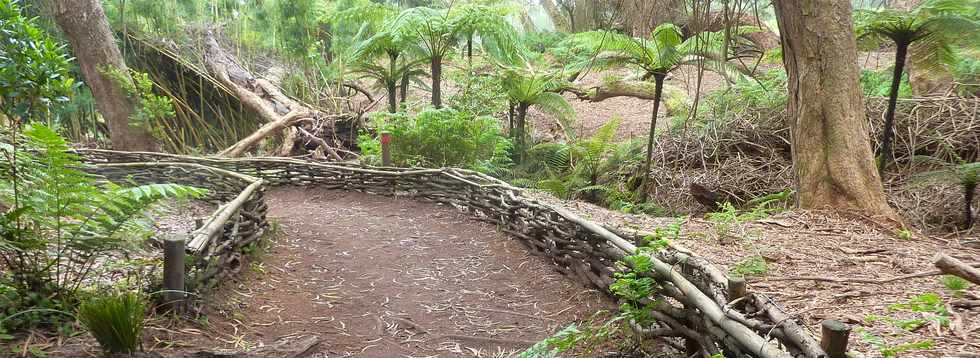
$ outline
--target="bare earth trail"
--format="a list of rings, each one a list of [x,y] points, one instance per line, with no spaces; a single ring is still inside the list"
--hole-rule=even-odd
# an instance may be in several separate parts
[[[269,215],[279,221],[282,232],[258,262],[236,282],[227,282],[218,297],[224,302],[221,314],[211,316],[211,331],[230,348],[241,348],[270,343],[283,337],[318,336],[324,340],[316,349],[315,357],[356,356],[360,357],[489,356],[497,352],[518,351],[572,323],[585,320],[600,310],[613,308],[612,301],[597,291],[586,289],[557,273],[549,261],[529,255],[520,243],[448,206],[405,199],[311,188],[278,188],[268,194]]]

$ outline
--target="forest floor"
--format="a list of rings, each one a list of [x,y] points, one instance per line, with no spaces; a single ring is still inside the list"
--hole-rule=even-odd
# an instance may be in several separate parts
[[[980,287],[973,285],[955,292],[947,287],[931,262],[937,253],[945,253],[971,263],[980,262],[980,230],[944,236],[924,236],[913,233],[911,237],[901,238],[874,223],[815,212],[791,211],[752,221],[715,221],[694,217],[684,218],[680,237],[671,241],[695,252],[726,272],[739,271],[746,276],[750,291],[767,295],[791,316],[802,318],[815,336],[819,336],[821,320],[836,319],[854,326],[849,347],[869,357],[891,356],[912,357],[980,357]],[[606,225],[628,235],[647,232],[666,227],[679,219],[626,214],[578,201],[560,201],[547,194],[537,193],[533,197],[541,201],[564,207],[589,220]]]

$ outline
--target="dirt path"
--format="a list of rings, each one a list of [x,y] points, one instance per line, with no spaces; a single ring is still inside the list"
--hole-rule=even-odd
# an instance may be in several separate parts
[[[237,284],[226,284],[222,294],[227,310],[211,318],[211,327],[227,345],[242,348],[270,342],[284,336],[315,335],[325,339],[318,349],[321,357],[349,356],[370,357],[487,355],[494,352],[521,350],[568,324],[588,318],[595,312],[613,307],[609,299],[570,281],[553,270],[550,262],[528,255],[520,244],[482,223],[475,222],[450,207],[404,199],[308,188],[282,188],[269,192],[270,216],[278,220],[283,234]]]

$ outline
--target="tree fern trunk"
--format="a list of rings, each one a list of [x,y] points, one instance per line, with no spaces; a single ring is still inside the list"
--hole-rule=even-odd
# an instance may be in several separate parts
[[[396,81],[397,61],[398,54],[393,52],[388,52],[389,60],[389,73],[385,82],[388,96],[389,113],[397,113],[398,107]]]
[[[431,59],[430,65],[432,80],[432,98],[431,103],[436,108],[442,108],[441,89],[441,77],[442,57],[435,55]]]
[[[647,197],[649,177],[652,163],[652,153],[659,108],[661,100],[662,90],[666,74],[664,73],[654,73],[655,84],[654,105],[651,120],[650,130],[648,138],[646,157],[639,190],[638,202],[642,203],[646,201]]]
[[[977,187],[977,183],[970,183],[964,186],[964,198],[965,202],[964,213],[965,214],[964,229],[968,229],[972,227],[974,223],[973,213],[971,205],[973,201]]]
[[[515,107],[514,103],[509,101],[508,104],[508,133],[509,133],[513,136],[514,125],[515,113]]]
[[[401,90],[400,99],[401,103],[403,104],[407,101],[408,89],[410,85],[410,73],[406,71],[402,76],[401,81],[401,85],[400,92]]]
[[[894,120],[900,86],[903,73],[906,61],[908,47],[908,43],[897,43],[896,55],[892,83],[890,88],[888,106],[885,115],[883,132],[881,138],[881,144],[878,155],[880,159],[879,172],[883,172],[885,167],[892,161],[892,144],[894,136]]]
[[[527,147],[526,142],[527,137],[526,128],[526,116],[530,105],[526,103],[518,103],[516,110],[516,120],[515,120],[513,133],[518,156],[518,162],[524,162]]]
[[[469,66],[472,67],[473,47],[473,35],[471,32],[468,36],[467,40],[466,49],[466,54]]]

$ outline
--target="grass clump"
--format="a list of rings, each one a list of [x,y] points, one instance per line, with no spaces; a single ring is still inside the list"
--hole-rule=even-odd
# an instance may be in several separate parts
[[[961,296],[965,290],[969,287],[970,283],[966,280],[958,276],[946,275],[940,279],[941,283],[951,292],[956,296]]]
[[[77,316],[81,324],[95,337],[103,351],[107,353],[131,353],[136,351],[140,345],[140,340],[145,323],[146,305],[140,295],[130,292],[94,298],[84,302],[79,307]]]
[[[760,277],[765,275],[768,271],[768,265],[763,257],[759,256],[754,256],[738,263],[731,268],[730,275],[737,277]]]

